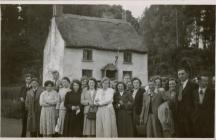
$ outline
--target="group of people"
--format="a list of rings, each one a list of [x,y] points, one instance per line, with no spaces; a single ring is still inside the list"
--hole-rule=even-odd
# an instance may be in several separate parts
[[[22,102],[23,122],[22,137],[26,137],[26,131],[30,132],[30,137],[214,137],[214,109],[215,104],[214,85],[211,86],[210,77],[204,73],[200,73],[197,83],[189,79],[189,73],[186,68],[182,67],[177,72],[178,78],[155,76],[148,81],[148,85],[143,86],[141,81],[138,77],[131,78],[130,75],[125,75],[122,81],[112,82],[109,78],[105,77],[99,82],[94,78],[82,78],[80,81],[75,79],[71,81],[68,77],[64,77],[60,80],[58,71],[54,71],[52,80],[45,81],[44,87],[41,87],[37,78],[33,78],[32,75],[26,74],[25,79],[26,84],[21,89],[20,101]]]

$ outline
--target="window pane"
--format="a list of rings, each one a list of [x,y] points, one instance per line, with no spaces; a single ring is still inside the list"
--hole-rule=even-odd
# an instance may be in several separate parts
[[[124,62],[127,63],[131,63],[132,61],[132,53],[130,52],[124,52]]]
[[[92,77],[92,70],[84,69],[82,71],[82,76],[91,77]]]
[[[83,60],[92,60],[92,50],[84,49],[83,52]]]

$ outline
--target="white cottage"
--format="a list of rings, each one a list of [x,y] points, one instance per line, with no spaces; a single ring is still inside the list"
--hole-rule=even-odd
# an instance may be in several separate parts
[[[60,16],[53,17],[51,24],[50,29],[44,51],[43,76],[43,82],[46,80],[51,79],[51,72],[54,70],[58,70],[61,77],[67,76],[71,79],[79,79],[83,76],[94,77],[98,80],[102,79],[102,77],[106,76],[112,79],[122,80],[122,79],[125,74],[129,74],[133,77],[139,77],[144,84],[147,84],[148,74],[147,54],[147,50],[145,46],[143,46],[143,41],[132,26],[129,23],[122,20],[103,18],[90,17],[74,15],[70,14],[64,14]]]

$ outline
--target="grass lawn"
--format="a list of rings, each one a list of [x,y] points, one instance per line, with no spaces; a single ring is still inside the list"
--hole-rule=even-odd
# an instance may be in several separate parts
[[[22,129],[22,123],[21,119],[16,119],[6,118],[2,117],[1,120],[1,137],[20,137]]]

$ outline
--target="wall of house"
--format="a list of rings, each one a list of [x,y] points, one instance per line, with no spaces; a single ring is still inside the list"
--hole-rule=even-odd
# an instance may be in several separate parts
[[[94,61],[90,62],[86,62],[82,61],[83,55],[83,49],[65,48],[64,53],[64,65],[63,72],[64,76],[68,76],[71,79],[80,79],[82,75],[82,69],[89,69],[93,70],[93,75],[97,80],[102,79],[102,74],[101,70],[106,64],[115,62],[115,56],[119,53],[111,51],[97,50],[93,49],[92,56]],[[121,52],[120,51],[117,65],[118,73],[118,80],[122,80],[123,75],[123,71],[132,71],[133,78],[134,77],[138,77],[142,80],[143,84],[143,85],[147,84],[148,76],[147,54],[144,54],[132,53],[132,64],[123,64],[123,52]]]
[[[43,67],[43,84],[45,80],[50,80],[52,79],[52,75],[51,72],[55,70],[59,71],[60,75],[61,78],[63,74],[63,64],[64,52],[64,48],[65,44],[63,38],[62,38],[60,33],[56,25],[54,17],[51,22],[50,30],[48,36],[45,46],[44,50]]]

